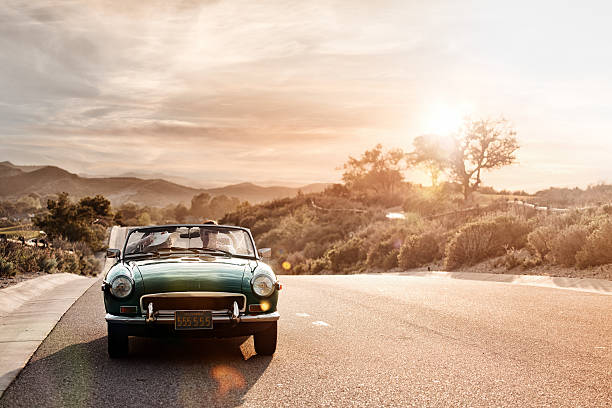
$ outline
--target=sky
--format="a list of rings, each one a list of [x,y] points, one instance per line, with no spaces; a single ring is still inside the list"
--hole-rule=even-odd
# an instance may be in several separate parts
[[[50,164],[84,175],[158,174],[208,187],[248,181],[263,184],[296,185],[340,180],[342,163],[379,143],[409,151],[414,137],[430,133],[448,134],[460,126],[462,118],[505,117],[513,123],[521,146],[516,165],[484,175],[484,183],[500,188],[536,190],[552,186],[579,186],[612,181],[612,74],[612,2],[521,1],[323,1],[220,1],[5,0],[0,3],[0,159],[19,164]],[[408,181],[426,182],[425,175],[412,171],[406,174]]]

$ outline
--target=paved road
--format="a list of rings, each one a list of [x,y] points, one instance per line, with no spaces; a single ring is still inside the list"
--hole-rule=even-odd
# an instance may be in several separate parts
[[[123,361],[109,360],[106,354],[106,333],[101,292],[97,284],[75,303],[34,355],[31,361],[0,400],[0,407],[63,406],[333,406],[612,406],[612,296],[547,288],[514,286],[498,283],[399,276],[358,276],[282,277],[284,287],[280,303],[279,346],[274,358],[255,356],[251,339],[201,340],[178,341],[174,340],[131,339],[132,355]]]

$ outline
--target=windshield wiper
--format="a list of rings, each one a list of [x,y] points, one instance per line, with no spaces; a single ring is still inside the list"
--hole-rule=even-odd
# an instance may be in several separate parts
[[[159,248],[155,250],[143,252],[138,252],[127,254],[125,255],[128,256],[155,256],[159,257],[161,255],[165,255],[169,254],[173,252],[193,252],[189,249],[180,247],[169,247],[167,248]]]
[[[221,253],[230,257],[235,256],[231,252],[226,250],[214,248],[190,248],[189,250],[193,251],[194,252],[199,253],[200,251],[208,253]]]

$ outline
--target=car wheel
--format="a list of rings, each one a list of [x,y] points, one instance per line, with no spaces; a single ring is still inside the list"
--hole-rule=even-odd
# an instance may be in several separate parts
[[[264,330],[254,333],[254,340],[255,350],[257,354],[262,355],[272,355],[275,353],[277,341],[277,322],[273,322],[270,327]]]
[[[108,324],[108,353],[111,358],[118,358],[127,356],[129,352],[129,343],[128,336],[112,326]]]

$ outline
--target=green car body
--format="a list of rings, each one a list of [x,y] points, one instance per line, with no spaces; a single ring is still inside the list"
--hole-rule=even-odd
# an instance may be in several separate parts
[[[278,292],[281,287],[272,269],[262,261],[262,254],[270,253],[264,249],[257,253],[249,229],[226,226],[218,226],[213,228],[244,231],[251,240],[254,256],[232,256],[228,254],[171,252],[163,255],[130,257],[126,255],[127,241],[122,251],[109,249],[108,256],[117,258],[117,262],[107,273],[102,284],[108,329],[109,353],[113,358],[128,354],[128,336],[154,337],[166,336],[228,337],[254,335],[257,353],[271,355],[276,350],[276,331],[279,315],[277,310]],[[176,322],[177,310],[212,314],[212,327],[180,330]],[[265,275],[274,285],[273,293],[264,297],[257,295],[253,288],[253,279]],[[113,295],[112,286],[116,279],[128,279],[132,286],[129,294],[123,297]],[[201,225],[180,225],[175,227],[197,229],[211,226]],[[139,228],[140,233],[147,228]]]

